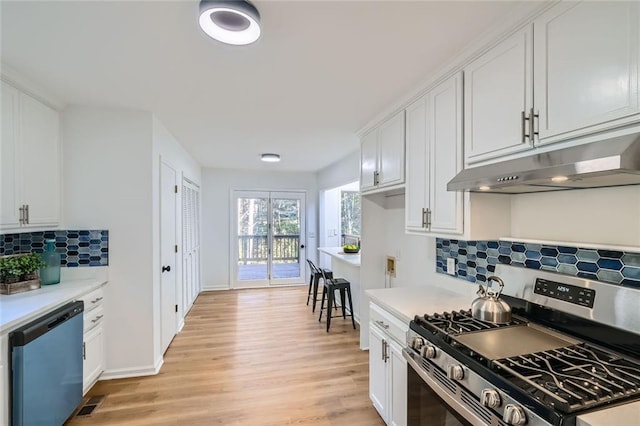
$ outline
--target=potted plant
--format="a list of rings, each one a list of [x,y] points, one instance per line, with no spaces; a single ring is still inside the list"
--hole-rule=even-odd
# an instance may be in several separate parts
[[[12,255],[0,259],[0,293],[5,294],[11,294],[38,288],[40,287],[40,280],[38,274],[39,269],[44,265],[40,257],[37,253],[30,253],[26,254]]]

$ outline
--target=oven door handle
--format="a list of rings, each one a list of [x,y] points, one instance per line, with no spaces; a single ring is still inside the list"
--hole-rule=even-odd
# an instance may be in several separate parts
[[[435,393],[449,406],[473,425],[485,425],[487,424],[468,409],[468,408],[455,399],[435,382],[424,370],[413,357],[413,355],[406,350],[408,349],[403,349],[402,353],[409,366],[413,369],[431,390]]]

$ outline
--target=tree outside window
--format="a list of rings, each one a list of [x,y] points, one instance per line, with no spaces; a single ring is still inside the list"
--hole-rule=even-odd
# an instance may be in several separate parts
[[[361,198],[359,191],[341,191],[341,234],[347,237],[351,236],[358,237],[361,235]]]

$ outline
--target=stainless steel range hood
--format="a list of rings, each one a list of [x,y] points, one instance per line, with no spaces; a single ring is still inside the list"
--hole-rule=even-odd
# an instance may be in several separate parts
[[[447,191],[458,191],[487,192],[511,194],[630,185],[640,184],[640,134],[634,134],[568,148],[533,155],[488,165],[463,170],[447,184]]]

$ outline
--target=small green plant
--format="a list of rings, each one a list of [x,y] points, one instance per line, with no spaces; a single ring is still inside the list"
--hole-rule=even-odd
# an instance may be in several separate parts
[[[10,281],[15,281],[26,280],[26,277],[35,274],[39,269],[45,265],[38,253],[30,253],[28,254],[8,257],[0,259],[0,278],[3,282]]]

